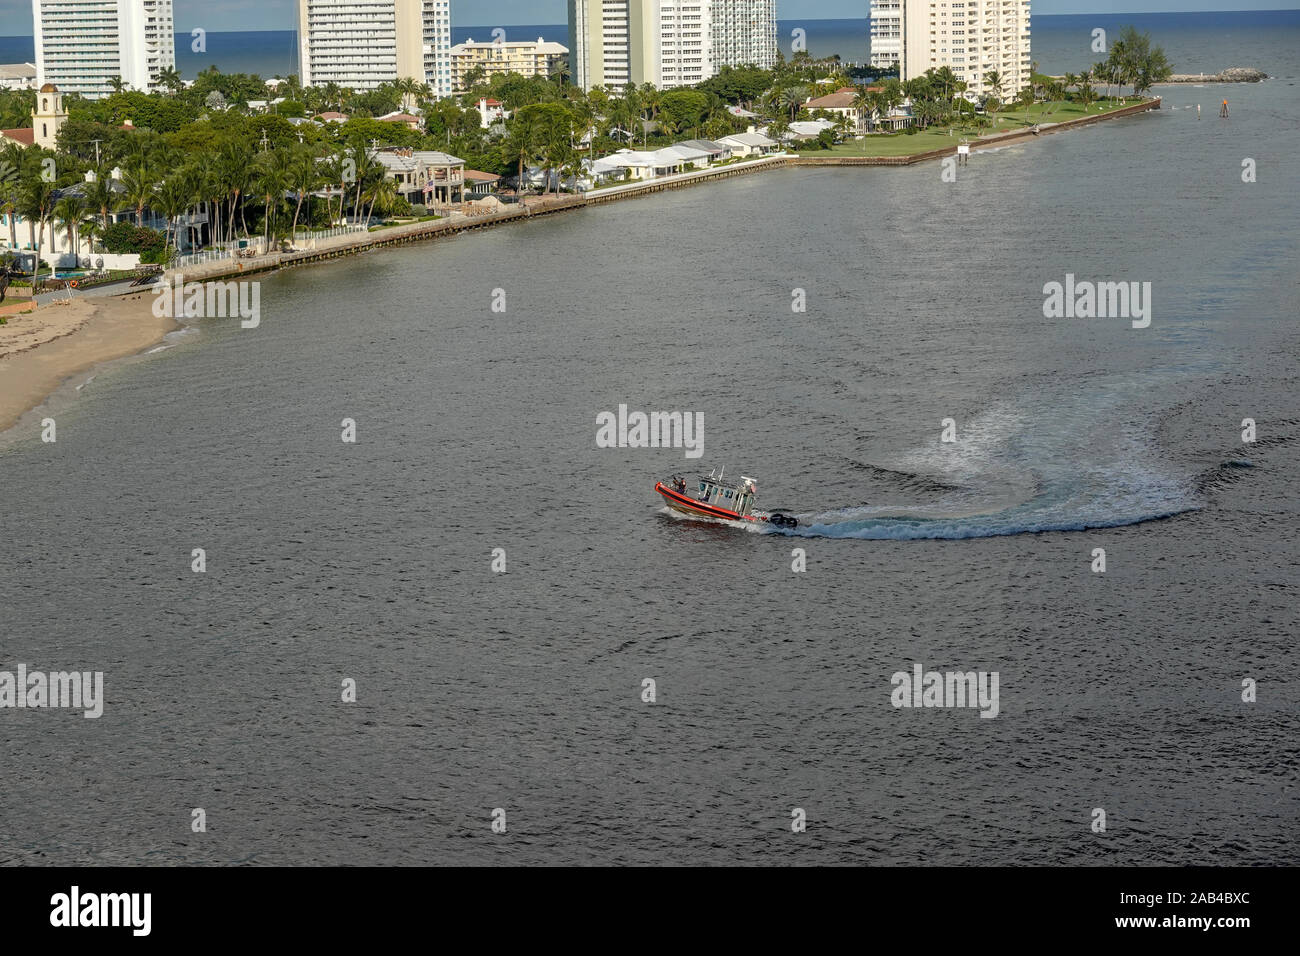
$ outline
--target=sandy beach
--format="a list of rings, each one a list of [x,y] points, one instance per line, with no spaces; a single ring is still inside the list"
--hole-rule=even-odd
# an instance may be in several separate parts
[[[151,308],[154,296],[143,293],[120,297],[78,298],[69,303],[49,304],[27,314],[7,316],[7,324],[0,326],[0,433],[12,427],[25,412],[40,404],[68,378],[107,361],[135,354],[161,341],[166,333],[180,327],[173,319],[154,317]]]

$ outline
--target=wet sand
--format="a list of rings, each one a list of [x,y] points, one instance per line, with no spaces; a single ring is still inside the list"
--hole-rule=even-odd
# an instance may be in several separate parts
[[[0,433],[12,427],[24,413],[40,404],[70,377],[108,361],[132,355],[162,341],[164,335],[180,326],[173,320],[152,315],[153,296],[141,293],[122,297],[78,298],[69,303],[49,304],[27,314],[6,316],[8,324],[0,325]]]

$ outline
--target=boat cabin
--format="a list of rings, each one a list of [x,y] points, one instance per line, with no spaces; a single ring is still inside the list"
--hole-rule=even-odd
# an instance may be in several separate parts
[[[724,480],[721,473],[711,473],[700,476],[696,500],[720,508],[735,512],[740,515],[749,515],[753,509],[756,493],[755,480],[742,476],[740,483]]]

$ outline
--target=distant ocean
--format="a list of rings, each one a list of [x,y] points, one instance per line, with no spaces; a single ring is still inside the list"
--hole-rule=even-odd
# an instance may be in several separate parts
[[[1099,27],[1113,33],[1129,23],[1147,32],[1166,49],[1179,72],[1214,71],[1235,66],[1256,67],[1272,73],[1265,54],[1277,30],[1300,27],[1300,10],[1230,12],[1099,14],[1040,16],[1033,17],[1033,54],[1043,70],[1057,72],[1076,70],[1095,62],[1098,56],[1091,51],[1092,31]],[[207,52],[193,53],[189,33],[178,34],[176,44],[178,67],[186,78],[213,64],[225,72],[257,73],[265,77],[284,76],[297,71],[297,31],[283,31],[207,33]],[[837,54],[847,62],[866,62],[869,52],[868,22],[865,16],[859,19],[781,20],[778,34],[783,50],[788,57],[796,29],[805,31],[808,50],[817,57]],[[565,24],[507,26],[507,40],[541,39],[567,43],[568,28]],[[34,56],[33,38],[29,37],[0,37],[0,63],[31,62]],[[1224,40],[1242,41],[1232,46],[1260,50],[1260,62],[1240,63],[1223,61]],[[492,26],[453,27],[453,42],[492,39]]]

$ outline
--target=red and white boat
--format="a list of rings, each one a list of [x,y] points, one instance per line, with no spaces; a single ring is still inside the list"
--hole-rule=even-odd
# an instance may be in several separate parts
[[[754,509],[756,494],[756,480],[742,475],[739,482],[724,480],[723,472],[700,475],[696,488],[688,488],[686,480],[680,476],[675,476],[668,482],[656,482],[655,491],[662,496],[669,508],[679,513],[698,518],[765,523],[778,527],[793,528],[799,524],[796,518],[777,512],[771,513]]]

